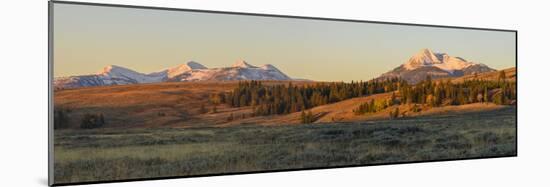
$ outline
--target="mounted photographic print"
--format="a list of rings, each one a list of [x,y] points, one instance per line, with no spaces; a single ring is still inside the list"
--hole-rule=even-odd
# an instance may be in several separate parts
[[[504,30],[273,15],[54,1],[50,3],[50,63],[50,90],[49,165],[50,185],[62,185],[282,171],[343,167],[517,156],[517,122],[516,31]]]

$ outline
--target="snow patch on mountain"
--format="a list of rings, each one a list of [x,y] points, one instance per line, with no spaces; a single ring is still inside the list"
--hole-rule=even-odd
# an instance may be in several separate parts
[[[174,67],[167,69],[167,77],[170,78],[174,77],[183,73],[189,71],[197,69],[207,69],[206,67],[201,64],[198,63],[193,61],[191,61],[184,64]]]
[[[117,85],[121,84],[142,83],[153,83],[162,81],[165,77],[162,75],[149,75],[141,73],[122,67],[114,65],[110,65],[105,67],[104,67],[102,71],[97,74],[103,81],[105,85]]]
[[[242,60],[237,60],[232,66],[232,67],[239,68],[256,68],[258,67],[248,64],[246,61]]]
[[[263,65],[259,68],[266,70],[277,70],[278,72],[278,69],[274,66],[270,64],[266,64],[264,65]]]
[[[183,73],[193,70],[202,69],[208,69],[207,67],[197,62],[193,61],[192,61],[187,62],[187,63],[168,68],[166,69],[161,71],[148,74],[150,76],[163,76],[167,79],[170,79],[177,76],[182,74]]]

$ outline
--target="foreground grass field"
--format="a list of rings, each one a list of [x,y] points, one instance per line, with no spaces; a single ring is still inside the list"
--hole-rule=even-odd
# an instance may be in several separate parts
[[[112,128],[89,130],[55,130],[55,183],[64,183],[160,177],[182,176],[273,170],[404,162],[516,155],[516,107],[506,107],[498,110],[454,115],[440,115],[436,117],[420,117],[407,119],[291,126],[236,126],[221,128],[136,128],[130,129]]]

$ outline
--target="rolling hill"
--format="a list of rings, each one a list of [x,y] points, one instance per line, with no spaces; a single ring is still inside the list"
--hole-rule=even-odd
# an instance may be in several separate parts
[[[209,95],[229,91],[236,87],[239,81],[213,82],[203,81],[205,82],[169,82],[146,84],[137,84],[110,86],[90,87],[71,89],[58,90],[54,92],[54,100],[55,110],[61,110],[66,111],[69,119],[69,126],[72,128],[78,128],[80,124],[80,119],[86,114],[91,114],[102,113],[105,117],[107,127],[151,127],[174,126],[184,127],[201,126],[209,126],[224,123],[230,113],[237,115],[247,114],[251,112],[250,107],[233,108],[222,105],[217,105],[215,113],[211,112],[214,106],[209,100]],[[288,84],[289,81],[262,81],[265,85],[282,84]],[[292,85],[302,85],[313,84],[313,82],[307,81],[292,81]],[[208,112],[205,113],[200,111],[202,104]]]

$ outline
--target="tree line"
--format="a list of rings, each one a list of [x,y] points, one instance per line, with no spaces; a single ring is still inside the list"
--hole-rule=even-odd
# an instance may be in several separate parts
[[[243,81],[239,82],[237,87],[232,91],[228,93],[222,93],[211,96],[210,100],[214,103],[225,103],[232,107],[252,106],[254,115],[286,114],[306,110],[318,106],[333,103],[352,98],[366,96],[379,93],[391,92],[397,90],[402,86],[407,84],[404,80],[396,78],[392,79],[377,81],[362,81],[347,83],[342,82],[324,83],[318,83],[310,85],[298,86],[291,83],[266,86],[259,81]]]
[[[90,129],[103,127],[106,124],[105,119],[102,113],[90,114],[92,113],[86,113],[81,117],[80,122],[80,128],[85,129]],[[53,122],[54,120],[54,129],[60,129],[69,128],[70,126],[69,122],[71,117],[70,117],[69,113],[71,113],[71,111],[70,110],[62,109],[54,109]]]
[[[417,109],[419,105],[427,105],[433,107],[451,105],[460,105],[481,102],[490,102],[501,105],[510,104],[517,99],[516,86],[515,82],[506,80],[505,73],[501,70],[497,80],[481,80],[476,78],[458,83],[454,83],[449,80],[443,81],[433,81],[430,76],[414,86],[399,78],[394,78],[383,80],[359,81],[348,83],[340,82],[320,83],[298,86],[291,82],[287,84],[265,85],[259,81],[242,81],[231,91],[227,93],[221,92],[210,96],[210,102],[216,105],[222,103],[234,107],[252,106],[253,111],[252,115],[262,115],[285,114],[304,111],[317,106],[333,103],[356,97],[361,97],[375,94],[393,92],[390,99],[372,100],[362,104],[352,111],[357,114],[374,113],[394,105],[413,104]],[[307,117],[303,117],[308,121]]]
[[[507,81],[503,78],[504,74],[502,71],[497,81],[491,80],[482,80],[476,79],[470,80],[466,80],[460,83],[452,83],[450,80],[439,82],[432,81],[429,76],[423,81],[415,85],[405,85],[399,88],[399,92],[401,96],[401,103],[408,104],[426,104],[430,106],[455,105],[459,105],[482,102],[486,103],[490,102],[501,105],[509,104],[513,101],[517,99],[516,86],[515,82]]]
[[[361,115],[367,113],[375,113],[394,105],[409,104],[413,107],[409,108],[412,112],[416,112],[420,111],[419,105],[425,105],[433,107],[452,105],[461,105],[475,103],[487,103],[491,102],[500,105],[513,104],[517,97],[516,86],[515,82],[506,80],[505,73],[501,70],[497,80],[481,80],[476,78],[458,83],[453,83],[449,80],[443,81],[432,81],[430,75],[423,81],[415,85],[409,85],[405,84],[399,87],[398,92],[392,93],[392,98],[376,100],[373,99],[358,106],[353,112],[357,115]],[[390,118],[396,118],[399,116],[397,107],[395,111],[390,112]],[[397,93],[401,96],[397,97]]]

